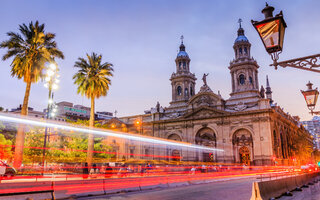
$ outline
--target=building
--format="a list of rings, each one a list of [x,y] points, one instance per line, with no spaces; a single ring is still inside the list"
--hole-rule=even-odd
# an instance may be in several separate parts
[[[69,120],[73,121],[82,120],[89,120],[90,118],[90,114],[91,108],[89,107],[84,106],[80,105],[74,105],[73,103],[65,101],[61,101],[63,102],[56,103],[57,109],[56,107],[57,111],[56,116]],[[113,113],[111,112],[107,112],[103,111],[105,112],[96,112],[95,115],[95,120],[105,120],[113,118]]]
[[[301,122],[306,129],[310,132],[313,137],[314,140],[313,141],[314,147],[320,150],[320,117],[318,116],[314,116],[312,120],[308,121],[303,121]]]
[[[111,112],[96,112],[95,115],[95,119],[98,120],[105,120],[112,119],[113,117],[113,113]]]
[[[35,111],[34,108],[30,107],[28,107],[28,116],[34,117],[36,118],[40,118],[44,119],[46,117],[46,113],[44,112],[39,111]],[[11,109],[10,113],[11,111],[11,113],[20,114],[21,112],[22,106],[20,103],[19,107]]]
[[[65,101],[61,101],[63,102],[56,103],[57,107],[57,111],[56,115],[60,117],[62,117],[68,120],[75,121],[79,120],[77,119],[84,120],[89,120],[90,118],[90,112],[91,108],[80,105],[73,105],[73,103]]]
[[[204,73],[202,79],[203,83],[199,92],[195,92],[196,76],[191,71],[191,60],[182,41],[175,62],[175,71],[170,77],[172,99],[169,106],[163,108],[158,102],[155,107],[148,110],[144,114],[119,118],[120,122],[126,125],[129,132],[172,140],[181,141],[210,147],[222,150],[213,152],[204,150],[190,151],[173,147],[168,147],[164,150],[158,149],[151,145],[145,144],[141,145],[129,144],[123,144],[127,155],[160,155],[165,156],[170,160],[177,156],[183,161],[193,161],[233,163],[252,165],[295,164],[296,160],[302,163],[308,162],[311,155],[309,148],[312,144],[312,137],[296,119],[283,111],[277,104],[273,104],[272,93],[268,77],[266,81],[266,90],[259,84],[258,73],[259,65],[251,56],[251,45],[244,33],[244,29],[240,26],[233,46],[234,52],[234,58],[228,67],[230,74],[232,91],[229,98],[225,99],[218,93],[214,93],[207,82],[208,74]],[[114,141],[115,145],[121,146],[121,142]],[[144,159],[143,156],[137,158]]]

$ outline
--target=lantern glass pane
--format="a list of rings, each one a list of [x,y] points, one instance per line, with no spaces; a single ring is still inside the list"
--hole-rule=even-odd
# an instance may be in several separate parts
[[[314,98],[315,100],[314,95],[308,95],[310,96],[305,96],[305,99],[308,106],[313,106],[314,104]]]
[[[307,105],[308,106],[315,106],[316,104],[319,92],[316,90],[311,90],[307,91],[304,91],[303,94],[305,98]]]
[[[278,19],[273,21],[272,21],[257,25],[256,27],[266,47],[267,48],[271,48],[275,47],[279,45],[279,26],[280,20]]]

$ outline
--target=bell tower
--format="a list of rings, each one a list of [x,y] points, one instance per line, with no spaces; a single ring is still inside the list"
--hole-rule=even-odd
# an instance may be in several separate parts
[[[173,73],[170,79],[172,87],[172,97],[171,106],[181,106],[185,104],[195,93],[195,83],[196,79],[195,74],[191,73],[190,70],[190,59],[185,49],[185,46],[183,42],[184,37],[182,35],[181,37],[181,43],[179,49],[179,51],[175,60],[176,66],[176,72]]]
[[[231,96],[226,105],[232,105],[238,103],[247,103],[251,102],[256,101],[260,98],[259,92],[258,73],[258,69],[259,67],[257,63],[251,56],[250,47],[251,49],[251,44],[245,35],[244,30],[241,25],[242,21],[240,18],[238,22],[239,24],[239,28],[237,32],[237,37],[234,43],[233,47],[235,55],[234,60],[230,62],[230,66],[228,67],[230,71],[232,84],[232,93],[229,95]]]

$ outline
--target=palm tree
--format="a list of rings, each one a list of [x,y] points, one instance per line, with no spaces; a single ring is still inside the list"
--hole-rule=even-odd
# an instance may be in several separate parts
[[[8,32],[9,39],[0,43],[0,48],[7,48],[8,50],[1,59],[6,60],[13,57],[13,60],[11,64],[11,76],[23,80],[26,84],[25,94],[21,111],[21,115],[28,115],[28,102],[32,83],[36,83],[41,78],[45,63],[52,61],[55,57],[64,59],[63,53],[57,48],[57,44],[54,40],[56,34],[50,33],[45,33],[44,30],[45,26],[37,21],[34,23],[30,22],[28,26],[25,24],[19,25],[19,32],[21,33]],[[19,126],[16,137],[14,163],[14,167],[20,167],[22,160],[23,151],[25,135],[23,128],[23,126]]]
[[[110,79],[113,75],[113,64],[106,62],[101,64],[102,55],[97,55],[95,52],[90,55],[87,54],[87,60],[83,58],[78,58],[78,60],[73,67],[79,68],[78,72],[73,76],[74,82],[78,86],[77,93],[87,97],[87,98],[91,100],[91,110],[90,114],[89,127],[94,127],[95,99],[102,96],[106,96],[108,91],[111,84],[111,80]],[[87,162],[89,166],[91,165],[93,156],[94,144],[94,139],[93,134],[90,133],[88,139]]]

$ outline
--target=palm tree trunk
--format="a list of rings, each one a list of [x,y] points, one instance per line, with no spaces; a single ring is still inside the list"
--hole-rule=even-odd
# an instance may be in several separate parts
[[[88,166],[90,167],[92,163],[94,147],[94,135],[91,133],[89,133],[88,139],[88,143],[87,160]],[[95,114],[95,100],[92,96],[91,98],[91,110],[90,114],[89,127],[92,128],[94,127],[94,123],[95,117],[94,112]]]
[[[14,162],[14,166],[15,168],[19,168],[21,165],[23,157],[23,151],[24,147],[25,135],[24,129],[25,125],[23,124],[19,124],[17,132],[15,145]],[[21,115],[26,116],[24,115],[28,115],[28,103],[31,87],[31,81],[28,81],[26,87],[25,95],[24,98],[23,105],[21,109]]]

